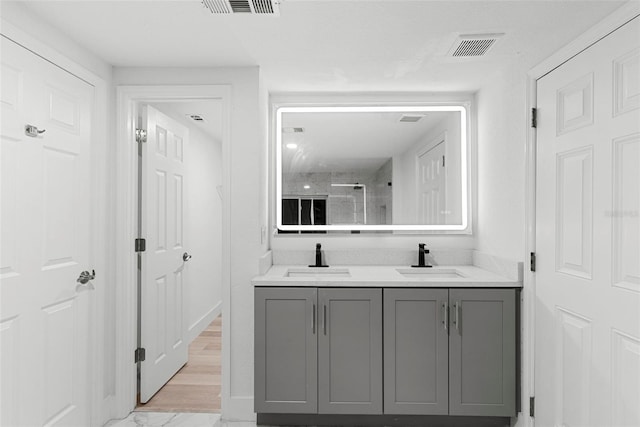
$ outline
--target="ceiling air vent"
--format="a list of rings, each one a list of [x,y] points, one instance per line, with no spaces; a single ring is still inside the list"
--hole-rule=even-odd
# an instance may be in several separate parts
[[[214,14],[245,14],[270,15],[279,16],[279,0],[202,0],[202,4]]]
[[[200,122],[204,121],[204,119],[201,115],[197,114],[187,114],[186,116],[195,121],[200,121]]]
[[[475,34],[473,35],[460,35],[449,52],[449,55],[455,57],[476,57],[485,55],[489,50],[503,34]]]
[[[414,123],[417,122],[425,116],[423,115],[416,115],[404,114],[400,117],[399,121],[402,122]]]
[[[286,127],[282,128],[283,133],[304,133],[304,128],[300,127]]]

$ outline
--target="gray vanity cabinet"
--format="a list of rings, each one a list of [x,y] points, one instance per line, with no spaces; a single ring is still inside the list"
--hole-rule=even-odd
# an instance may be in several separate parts
[[[443,415],[448,415],[448,339],[446,317],[446,308],[448,304],[448,289],[384,289],[384,414]]]
[[[317,404],[317,338],[316,311],[317,288],[255,288],[255,295],[255,384],[255,411],[261,413],[316,413],[318,409]]]
[[[451,313],[451,324],[449,342],[449,414],[454,415],[503,416],[512,418],[516,414],[516,291],[512,289],[449,289],[449,298]]]
[[[516,416],[516,320],[517,294],[516,289],[422,288],[353,288],[257,287],[255,294],[255,412],[267,414],[315,414],[456,415],[506,417]]]
[[[318,413],[323,414],[383,414],[382,397],[382,289],[352,288],[319,288],[318,293],[318,306],[320,322],[318,333],[318,383]]]

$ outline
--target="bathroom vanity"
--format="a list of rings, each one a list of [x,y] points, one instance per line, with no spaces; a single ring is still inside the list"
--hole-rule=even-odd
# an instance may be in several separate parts
[[[318,423],[322,420],[348,424],[339,416],[368,415],[369,424],[375,425],[377,417],[385,425],[402,417],[439,416],[515,417],[517,412],[517,358],[518,314],[520,282],[471,265],[438,267],[423,269],[395,266],[341,266],[322,268],[274,265],[265,274],[254,279],[255,293],[255,409],[259,419],[269,423]]]

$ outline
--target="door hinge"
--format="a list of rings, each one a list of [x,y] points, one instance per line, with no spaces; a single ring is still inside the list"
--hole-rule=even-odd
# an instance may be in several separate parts
[[[147,131],[143,129],[138,128],[135,130],[135,134],[136,142],[140,143],[144,143],[147,142]]]
[[[537,108],[532,108],[531,111],[531,127],[533,128],[537,128]]]
[[[529,413],[530,417],[534,417],[535,411],[535,397],[530,397],[529,402]]]
[[[146,239],[142,238],[138,238],[136,239],[135,240],[135,252],[144,252],[146,249]]]
[[[530,271],[535,272],[536,270],[536,254],[535,252],[531,252],[530,255]]]
[[[442,159],[442,166],[444,169],[445,165],[445,157],[443,154]]]
[[[134,363],[145,361],[146,354],[146,350],[143,348],[137,348],[134,353]]]

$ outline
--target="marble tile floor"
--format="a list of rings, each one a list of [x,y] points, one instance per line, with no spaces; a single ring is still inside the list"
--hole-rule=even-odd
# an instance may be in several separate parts
[[[127,418],[120,420],[112,420],[106,423],[103,427],[257,427],[256,422],[228,422],[221,420],[219,413],[186,413],[182,412],[178,413],[174,412],[140,412],[134,411]]]

